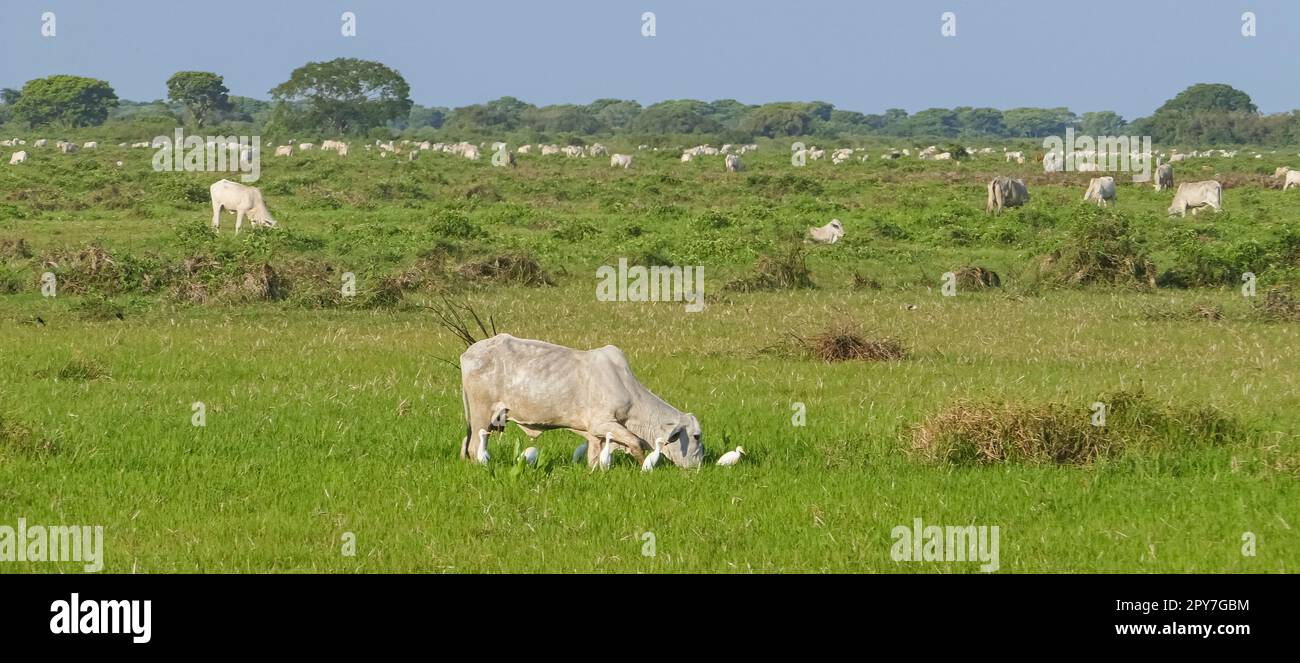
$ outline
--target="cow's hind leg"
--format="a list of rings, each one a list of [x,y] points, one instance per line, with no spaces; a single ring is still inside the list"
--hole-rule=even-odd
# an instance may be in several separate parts
[[[486,431],[491,432],[490,409],[484,405],[477,405],[470,398],[467,403],[468,415],[468,437],[462,441],[461,450],[461,459],[476,459],[481,439],[480,431]]]
[[[222,210],[221,204],[214,202],[212,206],[213,208],[213,215],[212,226],[214,231],[219,231],[220,214]]]

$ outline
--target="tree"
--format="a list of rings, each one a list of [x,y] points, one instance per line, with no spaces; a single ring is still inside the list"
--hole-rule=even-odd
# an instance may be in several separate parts
[[[225,111],[233,108],[222,76],[210,72],[182,71],[174,74],[167,80],[168,97],[172,102],[184,105],[190,112],[197,126],[201,128],[211,112],[218,111]]]
[[[753,135],[760,135],[768,137],[795,136],[810,135],[814,114],[808,104],[796,102],[778,102],[759,106],[746,115],[740,126],[741,130]]]
[[[1097,112],[1087,112],[1082,115],[1080,121],[1080,131],[1084,134],[1092,136],[1116,136],[1122,134],[1126,128],[1126,124],[1121,116],[1112,111],[1099,111]]]
[[[709,105],[703,102],[694,100],[670,100],[651,105],[643,110],[632,123],[631,128],[637,132],[648,133],[710,133],[718,130],[719,126],[709,115]]]
[[[601,126],[589,107],[570,104],[557,104],[538,108],[527,108],[522,115],[522,121],[529,127],[540,132],[590,134],[599,132]]]
[[[340,58],[326,62],[311,62],[293,71],[289,80],[270,91],[280,111],[279,115],[289,127],[332,131],[339,134],[362,133],[408,115],[412,104],[409,95],[409,85],[398,72],[380,63],[352,58]]]
[[[1187,112],[1239,112],[1254,113],[1258,111],[1248,94],[1225,84],[1202,84],[1191,85],[1156,110],[1156,114],[1172,111]]]
[[[16,103],[20,96],[20,92],[18,90],[11,88],[0,89],[0,104],[7,105],[11,105]]]
[[[919,112],[911,116],[908,121],[910,134],[914,136],[937,137],[952,137],[957,135],[957,113],[951,110],[939,108],[931,108]]]
[[[962,135],[987,137],[988,136],[1003,136],[1005,132],[1005,127],[1003,123],[1003,115],[1000,110],[986,107],[980,108],[961,107],[956,109],[957,117],[957,124]]]
[[[95,79],[68,75],[55,75],[49,77],[28,81],[10,110],[14,119],[27,123],[32,127],[54,123],[75,127],[93,126],[101,124],[107,119],[109,112],[118,102],[115,92],[107,82]]]
[[[599,122],[613,130],[617,131],[627,128],[642,110],[640,103],[630,100],[600,99],[589,105]]]
[[[1056,108],[1021,108],[1011,109],[1003,112],[1002,118],[1008,134],[1018,137],[1042,137],[1063,134],[1066,128],[1073,125],[1076,120],[1074,114],[1064,107]]]

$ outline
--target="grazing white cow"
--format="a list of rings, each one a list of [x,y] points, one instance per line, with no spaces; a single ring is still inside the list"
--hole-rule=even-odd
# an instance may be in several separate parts
[[[473,343],[460,357],[464,407],[467,429],[459,451],[462,458],[476,458],[481,444],[477,431],[503,431],[506,421],[513,421],[532,439],[547,430],[566,429],[586,438],[588,463],[594,467],[605,437],[641,462],[655,439],[663,438],[662,454],[681,467],[699,467],[704,457],[699,420],[694,415],[680,411],[653,394],[637,380],[621,350],[613,345],[582,351],[536,340],[520,339],[504,333]]]
[[[1114,178],[1109,176],[1105,176],[1091,179],[1083,198],[1083,201],[1094,202],[1104,207],[1108,205],[1116,200],[1116,186]]]
[[[28,158],[28,153],[25,151],[19,151],[12,154],[9,161],[9,165],[17,165],[26,162]]]
[[[841,148],[836,150],[832,153],[831,160],[834,165],[838,165],[850,160],[853,154],[853,150],[849,148]]]
[[[604,156],[608,154],[607,148],[603,145],[599,143],[595,143],[588,148],[588,154],[593,157],[600,156]]]
[[[807,156],[809,160],[818,160],[822,159],[825,155],[825,150],[820,148],[813,147],[807,151]]]
[[[733,154],[725,156],[725,168],[727,172],[737,173],[744,170],[744,166],[739,156]]]
[[[1014,152],[1006,152],[1004,156],[1006,162],[1016,161],[1016,163],[1023,164],[1025,160],[1024,152],[1016,151]]]
[[[301,143],[298,147],[300,151],[310,151],[314,149],[314,144],[310,143]]]
[[[284,146],[279,146],[275,149],[274,156],[279,157],[288,157],[292,156],[292,146],[288,145],[282,145]]]
[[[47,139],[37,139],[34,143],[34,147],[45,147],[47,144]]]
[[[808,229],[809,238],[815,242],[825,244],[833,244],[843,237],[844,231],[840,220],[836,219],[832,219],[832,221],[821,227],[813,227]]]
[[[541,145],[541,153],[543,156],[556,155],[562,152],[561,148],[557,145],[551,144],[546,145]]]
[[[222,179],[210,186],[210,193],[213,212],[213,231],[219,231],[220,213],[223,208],[236,214],[235,234],[240,231],[244,217],[248,216],[254,226],[274,227],[277,223],[271,216],[259,189],[228,180]]]
[[[533,146],[529,144],[525,144],[516,149],[517,154],[529,154]]]
[[[1167,163],[1158,165],[1156,171],[1156,176],[1154,186],[1155,190],[1160,191],[1174,186],[1174,175],[1172,165]]]
[[[1172,203],[1168,210],[1169,215],[1177,214],[1181,217],[1185,217],[1187,209],[1192,209],[1194,216],[1203,208],[1211,208],[1217,212],[1221,210],[1222,185],[1216,181],[1210,180],[1201,182],[1185,183],[1179,185]]]
[[[566,147],[562,150],[566,156],[570,158],[576,158],[585,156],[585,152],[584,148],[580,146],[571,145]]]
[[[1300,187],[1300,171],[1290,170],[1286,173],[1283,188],[1284,191],[1294,186]]]
[[[680,161],[684,163],[692,161],[694,155],[690,152],[685,152],[680,156]]]
[[[610,167],[620,167],[627,169],[631,167],[633,162],[633,159],[631,155],[621,154],[613,154],[610,159]]]
[[[1045,173],[1061,172],[1064,167],[1064,157],[1060,152],[1054,151],[1049,151],[1044,155],[1042,163]]]
[[[1284,179],[1286,175],[1291,169],[1285,165],[1280,167],[1276,168],[1274,173],[1273,178],[1278,179]]]
[[[98,145],[96,141],[89,141],[84,143],[83,148],[88,150],[92,150],[97,149]]]
[[[1002,176],[998,176],[991,180],[987,188],[988,194],[986,212],[996,213],[1005,208],[1020,206],[1028,202],[1030,196],[1023,180],[1010,178]]]
[[[61,142],[59,145],[60,152],[64,154],[73,154],[78,152],[78,148],[76,144],[65,142]]]

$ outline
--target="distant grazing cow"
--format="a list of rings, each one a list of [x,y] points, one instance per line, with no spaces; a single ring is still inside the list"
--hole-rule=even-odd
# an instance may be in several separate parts
[[[310,143],[301,143],[298,147],[300,151],[310,151],[314,149],[314,144]]]
[[[608,154],[607,148],[603,144],[596,143],[589,147],[588,152],[589,156],[595,157],[598,156],[604,156]]]
[[[1089,202],[1094,202],[1104,207],[1116,200],[1116,187],[1114,178],[1109,176],[1092,178],[1084,195],[1083,200]]]
[[[34,147],[45,147],[47,144],[47,139],[37,139],[34,143]]]
[[[78,148],[75,144],[66,142],[61,142],[59,146],[60,152],[64,154],[73,154],[78,152]]]
[[[1216,212],[1221,210],[1222,185],[1218,182],[1211,180],[1191,183],[1184,183],[1178,186],[1173,202],[1167,211],[1170,216],[1177,214],[1181,217],[1185,217],[1187,209],[1192,209],[1195,216],[1202,208],[1213,208]]]
[[[1042,163],[1045,173],[1051,173],[1063,171],[1064,161],[1062,153],[1055,151],[1049,151],[1044,155]]]
[[[27,161],[28,157],[28,153],[25,151],[19,151],[12,154],[8,164],[15,165],[23,163]]]
[[[1161,164],[1157,167],[1154,187],[1156,191],[1160,191],[1174,186],[1174,176],[1173,169],[1171,164]]]
[[[517,154],[527,154],[531,152],[532,146],[533,145],[525,144],[516,149]]]
[[[826,244],[833,244],[843,237],[844,231],[840,220],[836,219],[832,219],[832,221],[821,227],[814,227],[808,229],[809,238],[814,242]]]
[[[744,171],[744,166],[739,156],[737,155],[725,155],[725,168],[727,172],[732,172],[734,173]]]
[[[633,162],[633,159],[631,155],[621,154],[613,154],[610,159],[610,167],[621,167],[625,169],[630,168]]]
[[[1016,163],[1023,164],[1025,160],[1024,152],[1016,151],[1014,152],[1006,152],[1004,156],[1007,162],[1015,161]]]
[[[277,223],[271,216],[259,189],[223,179],[210,186],[211,203],[213,210],[213,231],[219,230],[220,214],[223,208],[236,214],[235,233],[240,231],[244,217],[248,216],[254,226],[274,227]]]
[[[574,158],[585,156],[585,150],[580,146],[569,145],[562,150],[567,157]]]
[[[98,145],[96,141],[89,141],[83,144],[83,148],[88,150],[92,150],[97,149]]]
[[[1284,191],[1294,186],[1300,187],[1300,171],[1290,170],[1286,173],[1283,188]]]
[[[1029,194],[1023,180],[1010,178],[1002,176],[998,176],[991,180],[987,187],[988,195],[986,210],[991,213],[999,212],[1005,208],[1021,206],[1029,201]]]
[[[693,153],[689,152],[685,152],[680,156],[680,161],[684,163],[692,161],[693,157]]]
[[[275,151],[274,156],[279,157],[283,156],[286,157],[292,156],[292,146],[285,145],[283,146],[278,146]]]

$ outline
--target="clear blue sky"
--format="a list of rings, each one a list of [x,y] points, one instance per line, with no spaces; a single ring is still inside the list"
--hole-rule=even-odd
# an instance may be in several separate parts
[[[304,62],[347,56],[378,60],[403,73],[418,104],[455,107],[511,94],[534,104],[585,103],[601,97],[631,98],[646,104],[671,98],[736,99],[748,103],[788,100],[825,100],[845,109],[877,113],[887,108],[1067,106],[1076,112],[1113,109],[1129,119],[1146,114],[1192,82],[1222,82],[1244,89],[1265,113],[1300,108],[1300,0],[665,0],[277,0],[202,2],[183,0],[0,0],[0,87],[19,87],[29,79],[63,72],[108,80],[123,99],[150,100],[165,96],[165,80],[178,69],[220,72],[234,94],[263,98]],[[347,39],[340,34],[340,14],[348,9],[358,14],[358,36]],[[957,36],[940,36],[940,15],[947,10],[957,14]],[[641,37],[641,12],[657,13],[657,37]],[[41,12],[57,15],[57,37],[40,36]],[[1242,12],[1257,14],[1257,37],[1241,37]]]

